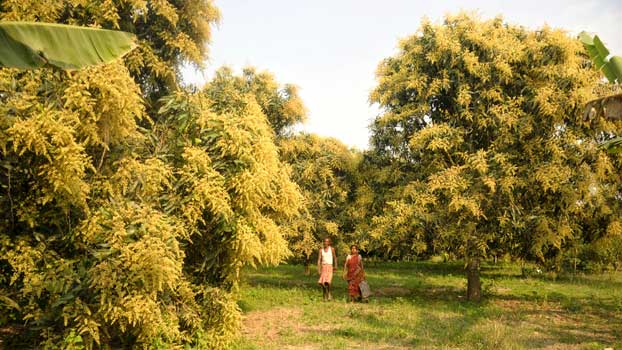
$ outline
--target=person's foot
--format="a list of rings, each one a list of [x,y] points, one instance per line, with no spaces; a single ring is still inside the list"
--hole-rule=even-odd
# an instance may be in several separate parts
[[[328,292],[328,295],[327,300],[330,301],[332,300],[332,296],[330,292]]]

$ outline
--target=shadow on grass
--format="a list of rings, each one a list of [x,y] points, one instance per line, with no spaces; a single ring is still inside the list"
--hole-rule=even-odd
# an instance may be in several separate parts
[[[349,327],[331,330],[331,334],[355,341],[389,344],[402,347],[413,347],[429,345],[454,347],[458,344],[465,348],[505,349],[516,348],[519,343],[521,348],[530,349],[546,348],[563,349],[579,345],[599,344],[607,346],[619,344],[621,337],[620,330],[622,326],[618,320],[611,324],[612,320],[604,315],[579,315],[563,310],[552,309],[545,307],[532,307],[519,310],[500,310],[493,307],[468,303],[446,303],[431,301],[427,303],[433,310],[418,312],[416,322],[407,322],[397,319],[386,319],[369,311],[359,311],[351,317],[365,324],[360,327]],[[519,336],[514,330],[519,328],[523,328]]]
[[[464,273],[463,265],[459,263],[450,263],[442,264],[422,262],[417,264],[409,263],[390,263],[380,266],[366,266],[366,271],[367,277],[371,280],[376,280],[382,278],[390,282],[382,284],[398,284],[404,281],[416,282],[418,277],[433,276],[458,276],[462,277]],[[318,277],[314,272],[307,276],[303,274],[304,267],[300,265],[284,265],[279,267],[266,268],[258,270],[245,269],[245,281],[252,285],[267,285],[284,288],[293,287],[303,287],[316,286]],[[344,281],[341,279],[342,267],[335,272],[333,279],[334,282]]]
[[[531,274],[527,276],[523,275],[519,271],[516,273],[501,273],[489,272],[492,271],[496,271],[496,269],[482,268],[482,276],[494,279],[530,279],[550,283],[554,283],[578,285],[601,285],[609,287],[613,287],[622,288],[622,274],[620,278],[613,278],[613,277],[606,279],[602,276],[609,276],[606,274],[593,274],[595,275],[579,274],[565,273],[557,275],[544,273],[538,274]]]
[[[395,296],[404,296],[410,294],[418,294],[435,299],[448,299],[443,295],[458,296],[463,293],[466,286],[466,280],[464,276],[464,266],[461,262],[449,263],[416,262],[418,263],[386,263],[386,266],[366,267],[367,279],[373,287],[401,287],[410,293],[401,293]],[[485,290],[487,284],[505,280],[541,282],[563,291],[569,286],[585,286],[602,291],[606,289],[613,290],[622,290],[622,274],[619,279],[611,277],[606,280],[597,276],[585,275],[576,275],[572,276],[564,275],[554,279],[546,276],[535,276],[523,277],[520,272],[514,273],[510,272],[518,269],[502,265],[497,266],[487,264],[482,267],[482,280]],[[317,281],[318,277],[314,272],[310,275],[303,275],[304,268],[300,265],[283,265],[276,267],[245,271],[245,282],[252,286],[263,286],[290,289],[290,288],[317,289]],[[334,275],[333,281],[335,289],[346,286],[346,282],[341,279],[341,270],[337,270]],[[547,293],[550,298],[561,301],[566,297],[563,293],[553,291]],[[539,294],[523,294],[520,298],[536,301],[543,297]],[[600,297],[590,298],[597,306],[603,306],[598,304]],[[493,293],[486,296],[492,299],[497,296]]]
[[[367,324],[364,329],[344,328],[329,330],[335,335],[351,339],[370,341],[381,339],[403,346],[415,347],[424,343],[453,345],[460,343],[482,331],[482,327],[492,327],[492,331],[498,331],[497,327],[513,336],[514,327],[524,327],[535,335],[517,337],[517,342],[527,348],[539,348],[563,344],[575,344],[600,343],[610,345],[622,337],[622,302],[606,291],[621,287],[622,283],[614,279],[609,281],[597,276],[563,276],[557,279],[530,277],[526,279],[545,283],[549,289],[537,285],[525,288],[520,286],[524,278],[516,266],[486,264],[482,268],[483,281],[515,280],[520,282],[514,290],[507,289],[511,294],[495,293],[493,288],[480,304],[469,303],[464,298],[465,283],[463,263],[439,263],[419,262],[415,263],[390,263],[367,266],[367,275],[373,290],[386,292],[375,297],[377,304],[389,304],[400,300],[420,307],[417,322],[410,323],[384,319],[373,314],[354,315]],[[249,285],[271,288],[308,290],[320,296],[316,275],[305,276],[303,266],[290,265],[247,272],[246,281]],[[338,300],[346,298],[345,285],[338,270],[335,275],[334,294]],[[575,295],[564,292],[570,285],[588,288]],[[607,289],[589,297],[579,297],[584,294],[589,294],[603,286]],[[499,348],[497,342],[485,345]],[[427,311],[428,308],[445,310],[439,314],[437,310]],[[248,310],[242,302],[242,308]]]
[[[528,322],[536,335],[529,340],[530,347],[544,347],[557,344],[599,343],[611,345],[616,341],[622,341],[622,311],[613,311],[603,308],[603,304],[583,299],[570,298],[559,293],[553,293],[545,299],[539,299],[531,297],[517,296],[495,296],[496,304],[503,307],[511,317],[510,321]]]
[[[345,328],[331,330],[330,335],[348,338],[354,342],[365,342],[386,345],[396,346],[400,348],[414,348],[431,345],[440,346],[457,345],[470,333],[474,327],[490,316],[487,310],[481,308],[474,304],[467,303],[453,308],[443,304],[431,301],[432,310],[417,313],[416,322],[409,322],[399,318],[388,319],[382,313],[376,314],[371,309],[359,309],[348,315],[353,321],[353,325]],[[438,309],[433,306],[439,305]]]

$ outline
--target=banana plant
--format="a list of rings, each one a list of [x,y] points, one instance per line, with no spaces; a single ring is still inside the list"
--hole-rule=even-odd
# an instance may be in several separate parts
[[[605,149],[609,154],[621,154],[622,152],[622,137],[617,137],[606,141],[601,144],[601,148]]]
[[[20,22],[0,21],[0,67],[4,67],[24,69],[34,69],[49,66],[65,70],[72,70],[100,64],[109,63],[124,55],[136,47],[136,40],[134,35],[126,32],[60,24],[33,22]]]
[[[610,53],[603,43],[597,35],[592,35],[584,31],[579,34],[579,39],[583,44],[594,64],[612,84],[616,83],[621,84],[622,82],[622,58],[618,56],[609,57]]]
[[[595,66],[607,79],[612,84],[622,84],[622,58],[619,56],[611,56],[609,51],[597,35],[592,35],[585,32],[580,32],[579,38]],[[584,115],[584,119],[596,117],[603,117],[612,120],[622,120],[622,94],[616,94],[593,100],[587,103]],[[617,137],[602,144],[601,147],[605,149],[610,153],[622,153],[622,137]]]

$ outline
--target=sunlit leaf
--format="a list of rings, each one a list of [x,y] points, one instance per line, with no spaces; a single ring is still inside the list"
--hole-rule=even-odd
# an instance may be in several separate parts
[[[48,65],[63,69],[77,69],[99,64],[112,62],[130,51],[136,46],[134,35],[126,32],[58,24],[27,22],[0,22],[0,44],[2,48],[0,52],[0,66],[13,68],[28,69],[38,68]]]
[[[621,83],[622,81],[622,59],[618,56],[608,57],[610,53],[603,43],[597,35],[592,35],[586,32],[581,32],[579,35],[579,39],[583,44],[590,57],[594,63],[595,67],[602,72],[611,84],[616,82]]]

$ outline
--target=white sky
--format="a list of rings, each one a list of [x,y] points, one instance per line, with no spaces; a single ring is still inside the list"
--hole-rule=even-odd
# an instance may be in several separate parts
[[[201,73],[189,68],[183,72],[186,83],[202,85],[219,66],[227,65],[237,70],[249,65],[274,73],[279,82],[297,84],[300,88],[300,94],[309,110],[308,122],[301,129],[325,136],[335,137],[347,144],[361,149],[367,147],[369,134],[367,126],[378,113],[377,108],[369,105],[368,97],[375,84],[374,72],[380,60],[395,53],[398,40],[417,31],[421,18],[426,16],[433,21],[441,21],[445,13],[453,13],[463,10],[476,10],[487,18],[501,14],[509,22],[535,28],[545,24],[566,29],[573,35],[583,30],[597,33],[614,54],[622,56],[622,0],[602,0],[598,1],[580,0],[526,0],[518,1],[484,0],[459,1],[445,0],[382,0],[214,0],[222,14],[222,23],[214,31],[207,71]]]

